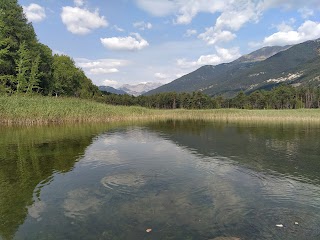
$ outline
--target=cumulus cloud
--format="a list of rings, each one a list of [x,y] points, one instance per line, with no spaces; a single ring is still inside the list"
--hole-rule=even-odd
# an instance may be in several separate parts
[[[137,22],[133,23],[133,25],[134,27],[140,29],[138,30],[142,30],[151,29],[152,28],[152,24],[148,22],[147,23],[143,21],[139,22]]]
[[[28,6],[23,6],[23,10],[28,20],[28,21],[33,22],[40,22],[46,18],[46,15],[45,10],[42,6],[33,3]]]
[[[233,4],[226,5],[220,16],[217,19],[214,26],[205,29],[205,32],[201,33],[198,37],[206,42],[210,45],[215,44],[219,42],[227,42],[232,40],[236,38],[236,34],[231,31],[238,31],[242,26],[248,22],[257,22],[262,13],[261,8],[260,10],[259,4],[251,2],[250,0],[245,1],[239,1]]]
[[[254,4],[254,3],[250,1],[246,1],[246,3],[243,2],[245,1],[239,1],[228,9],[223,12],[222,13],[216,20],[215,29],[219,30],[222,29],[228,29],[236,31],[240,29],[245,23],[253,21],[253,22],[257,22],[262,12],[258,4]]]
[[[281,45],[287,45],[300,43],[309,40],[320,38],[320,22],[316,22],[308,20],[303,23],[297,30],[283,31],[279,31],[265,38],[261,44],[262,45],[266,46]]]
[[[119,86],[119,83],[117,81],[113,80],[112,80],[107,79],[103,81],[103,85],[106,86],[108,86],[115,87],[115,88]]]
[[[110,69],[102,68],[92,68],[94,69],[90,69],[90,73],[98,75],[101,74],[116,73],[120,71],[116,68],[108,68]]]
[[[141,50],[144,48],[149,46],[149,43],[144,39],[137,33],[132,33],[131,36],[123,37],[122,37],[100,38],[101,42],[103,45],[105,47],[112,50],[119,50],[130,51]]]
[[[178,73],[174,75],[176,76],[174,77],[179,78],[185,75],[185,73]]]
[[[197,34],[197,30],[193,29],[188,29],[184,35],[185,37],[189,37],[193,35],[196,35]]]
[[[217,30],[215,28],[211,27],[212,28],[207,28],[205,32],[199,35],[198,38],[199,38],[205,41],[209,45],[213,45],[219,42],[227,42],[232,40],[237,37],[236,36],[235,34],[229,31],[223,30],[225,31]]]
[[[173,15],[176,17],[174,21],[175,24],[189,24],[197,14],[201,12],[208,13],[216,13],[220,14],[212,27],[208,27],[205,31],[199,35],[199,38],[204,40],[209,44],[214,44],[218,42],[229,41],[236,37],[235,32],[242,28],[246,24],[250,22],[254,23],[258,22],[264,11],[269,9],[278,7],[288,9],[294,9],[300,12],[302,16],[306,18],[313,15],[314,13],[313,9],[320,9],[320,4],[319,0],[310,0],[306,1],[296,0],[240,0],[238,1],[230,0],[172,0],[168,1],[158,0],[136,0],[137,6],[155,16],[164,16]],[[284,26],[288,29],[288,25]]]
[[[276,27],[278,31],[284,32],[288,32],[293,30],[293,26],[291,26],[295,23],[295,19],[294,18],[290,18],[292,19],[289,19],[289,21],[284,21],[279,24],[280,25],[274,26]]]
[[[169,78],[167,77],[169,76],[163,73],[155,73],[154,75],[157,79],[162,80]]]
[[[214,13],[218,11],[221,11],[226,7],[224,6],[233,0],[196,0],[198,1],[192,0],[173,0],[169,1],[157,0],[136,0],[138,6],[142,9],[150,13],[155,16],[165,16],[170,14],[174,14],[177,16],[174,22],[177,24],[189,24],[196,15],[200,12],[205,12]]]
[[[246,13],[246,15],[241,15],[241,17],[236,19],[233,24],[241,23],[243,18],[252,18],[252,15],[256,13],[252,10],[258,10],[256,8],[261,1],[244,0],[240,1],[228,0],[174,0],[169,1],[157,0],[136,0],[139,7],[155,16],[165,16],[171,14],[176,14],[176,19],[174,22],[177,24],[189,24],[197,14],[201,12],[212,13],[220,12],[222,13],[226,13],[226,18],[228,14],[237,17],[237,13]],[[224,16],[223,18],[229,21],[233,21],[233,19],[226,19]]]
[[[80,7],[84,5],[85,1],[83,0],[74,0],[74,4],[78,7]]]
[[[106,21],[104,16],[100,16],[98,9],[93,12],[92,12],[86,9],[75,7],[65,6],[67,7],[63,7],[61,15],[62,21],[67,27],[68,31],[69,31],[74,34],[84,35],[89,33],[93,30],[99,28],[108,26],[108,22]]]
[[[177,61],[177,65],[182,68],[188,68],[197,66],[208,65],[216,65],[218,64],[232,61],[240,57],[241,55],[239,51],[239,48],[235,48],[227,49],[223,48],[215,47],[216,51],[216,54],[208,55],[203,55],[198,58],[198,60],[194,61],[188,61],[185,59],[178,59]]]
[[[78,67],[82,68],[87,74],[96,75],[100,75],[112,73],[118,73],[119,71],[119,67],[125,66],[129,64],[129,62],[125,60],[113,59],[101,59],[93,60],[82,58],[76,58],[75,60]]]

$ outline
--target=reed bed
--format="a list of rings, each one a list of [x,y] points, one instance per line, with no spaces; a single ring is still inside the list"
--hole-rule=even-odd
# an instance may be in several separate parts
[[[62,98],[35,96],[0,96],[0,124],[11,125],[38,125],[54,123],[91,122],[107,122],[149,120],[208,120],[234,122],[289,122],[312,123],[320,123],[320,109],[277,110],[251,110],[229,109],[191,110],[178,109],[176,110],[162,110],[150,109],[139,107],[114,106],[87,100],[72,98]]]

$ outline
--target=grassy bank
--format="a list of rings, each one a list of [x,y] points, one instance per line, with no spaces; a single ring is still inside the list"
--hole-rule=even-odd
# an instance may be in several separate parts
[[[181,120],[185,119],[204,120],[239,121],[259,121],[294,122],[301,122],[320,123],[320,109],[279,110],[250,110],[228,109],[200,110],[161,110],[149,109],[138,107],[112,106],[88,100],[83,100],[72,98],[61,98],[34,96],[14,96],[8,97],[4,96],[0,96],[0,124],[21,124],[26,125],[56,123],[89,122],[137,121],[135,120],[159,120],[174,119]]]

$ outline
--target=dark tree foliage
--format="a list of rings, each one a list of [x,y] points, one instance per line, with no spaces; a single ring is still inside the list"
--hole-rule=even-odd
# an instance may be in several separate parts
[[[147,96],[142,95],[136,97],[128,95],[122,95],[112,94],[104,92],[104,95],[98,98],[97,99],[108,104],[132,106],[133,105],[137,106],[141,106],[149,108],[166,109],[175,109],[179,108],[188,109],[210,109],[219,107],[218,102],[214,99],[200,92],[186,93],[174,93],[176,92],[163,93]]]
[[[233,98],[224,98],[221,96],[217,96],[213,98],[200,92],[186,93],[174,93],[176,92],[163,93],[147,96],[144,95],[136,97],[128,95],[120,95],[103,92],[103,96],[96,98],[99,101],[114,105],[120,105],[133,106],[131,105],[141,106],[149,108],[166,109],[174,109],[178,108],[189,109],[206,109],[227,108],[250,109],[288,109],[311,108],[320,108],[320,87],[294,87],[290,85],[281,85],[269,91],[262,90],[256,91],[247,96],[244,92],[239,92],[238,95]]]
[[[233,108],[260,109],[288,109],[311,108],[320,108],[320,87],[294,87],[291,85],[281,85],[274,88],[270,91],[261,90],[253,92],[249,95],[245,95],[242,91],[237,96],[230,100],[230,105],[228,106]]]
[[[52,55],[52,50],[38,41],[34,30],[32,24],[28,22],[22,8],[16,0],[0,0],[0,93],[15,94],[15,93],[24,94],[40,93],[44,95],[69,96],[91,98],[99,93],[98,88],[92,84],[91,80],[86,77],[82,70],[76,67],[74,61],[67,56]]]

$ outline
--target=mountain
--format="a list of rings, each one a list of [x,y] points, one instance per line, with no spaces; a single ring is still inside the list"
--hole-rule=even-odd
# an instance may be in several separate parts
[[[127,94],[128,93],[122,90],[116,89],[112,87],[108,86],[99,86],[99,90],[102,91],[111,93],[121,95]]]
[[[119,89],[120,90],[127,92],[128,94],[136,96],[141,95],[149,91],[159,87],[163,84],[160,83],[146,82],[147,83],[142,83],[134,85],[126,84],[121,86]]]
[[[316,40],[310,41],[291,46],[279,47],[265,47],[242,57],[230,63],[226,63],[214,66],[208,65],[202,67],[186,75],[158,88],[148,92],[147,95],[163,92],[187,92],[200,91],[211,96],[218,95],[222,95],[231,97],[242,91],[249,93],[259,89],[270,89],[279,84],[284,82],[295,85],[303,85],[307,84],[316,85],[320,85],[320,63],[319,59],[320,51],[320,39]]]
[[[289,45],[285,46],[270,46],[264,47],[249,54],[245,55],[244,55],[235,61],[236,62],[240,62],[244,63],[249,62],[254,62],[263,61],[276,54],[282,51],[289,49],[291,46],[292,45]]]

